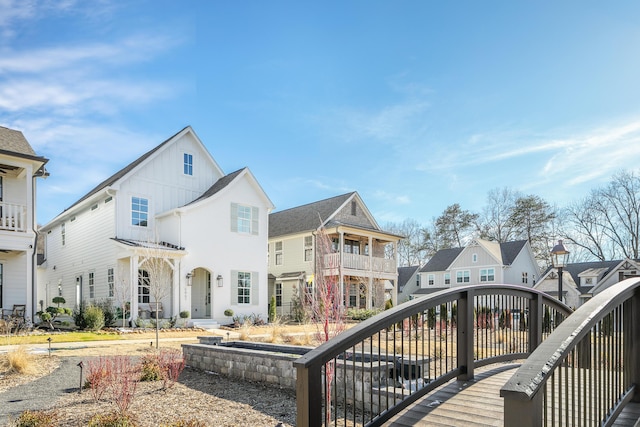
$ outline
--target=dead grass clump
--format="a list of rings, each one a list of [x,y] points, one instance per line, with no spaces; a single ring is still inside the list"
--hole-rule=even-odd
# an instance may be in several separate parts
[[[17,419],[13,425],[20,427],[54,427],[58,425],[58,416],[56,411],[34,411],[26,410],[19,415]]]
[[[277,319],[269,323],[269,334],[266,342],[277,344],[283,342],[283,326],[282,322],[278,319]]]
[[[24,347],[18,347],[12,350],[7,353],[2,364],[5,371],[14,372],[21,374],[29,375],[35,373],[36,370],[33,356],[26,351]]]
[[[243,323],[239,330],[239,340],[245,341],[249,340],[251,333],[250,335],[251,329],[251,325],[248,324],[248,322],[244,322],[246,323]]]

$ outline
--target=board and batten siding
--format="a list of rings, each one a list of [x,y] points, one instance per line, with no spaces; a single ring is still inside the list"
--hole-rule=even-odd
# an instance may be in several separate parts
[[[127,179],[123,181],[118,192],[118,237],[141,240],[147,238],[144,234],[149,234],[149,230],[155,230],[154,216],[187,204],[198,198],[219,179],[222,175],[213,164],[203,157],[208,155],[194,139],[190,134],[186,134],[173,144],[163,148],[159,153],[147,160],[143,167],[139,169]],[[141,197],[149,200],[149,227],[145,230],[131,225],[131,197]],[[193,154],[193,175],[185,175],[183,170],[184,162],[183,153]]]
[[[52,229],[47,231],[45,253],[47,262],[45,272],[38,276],[45,281],[44,288],[48,290],[45,295],[39,295],[40,299],[48,299],[45,305],[52,305],[51,299],[58,295],[58,284],[61,279],[62,295],[65,299],[67,307],[73,308],[76,302],[76,277],[82,276],[83,290],[83,298],[89,301],[88,278],[88,272],[93,271],[95,275],[95,300],[108,297],[107,278],[107,268],[115,267],[116,251],[116,244],[111,239],[115,234],[114,226],[115,220],[115,199],[105,203],[106,198],[102,198],[76,213],[64,219],[65,229],[65,245],[62,245],[61,224],[56,224]]]

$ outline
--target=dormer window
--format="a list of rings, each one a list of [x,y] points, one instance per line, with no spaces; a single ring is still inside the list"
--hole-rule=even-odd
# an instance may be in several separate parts
[[[184,153],[183,159],[184,159],[183,173],[186,175],[192,176],[193,174],[193,156],[192,154]]]
[[[586,278],[585,279],[585,284],[590,285],[593,283],[593,279],[590,277]]]

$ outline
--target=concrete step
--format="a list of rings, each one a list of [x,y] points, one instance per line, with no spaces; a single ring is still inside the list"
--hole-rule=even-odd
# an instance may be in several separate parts
[[[217,321],[210,319],[190,319],[188,323],[186,324],[190,327],[196,327],[206,329],[217,329],[221,326],[220,325]]]

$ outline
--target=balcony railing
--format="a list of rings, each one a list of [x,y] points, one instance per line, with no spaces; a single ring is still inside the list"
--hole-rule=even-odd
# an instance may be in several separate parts
[[[370,257],[366,255],[343,253],[342,256],[342,267],[348,269],[363,271],[368,271],[388,273],[396,273],[395,260],[377,257]],[[337,269],[340,265],[340,253],[326,254],[324,260],[324,269]]]
[[[27,228],[27,224],[26,217],[27,209],[25,205],[16,204],[12,203],[0,202],[0,230],[4,230],[24,232]]]

